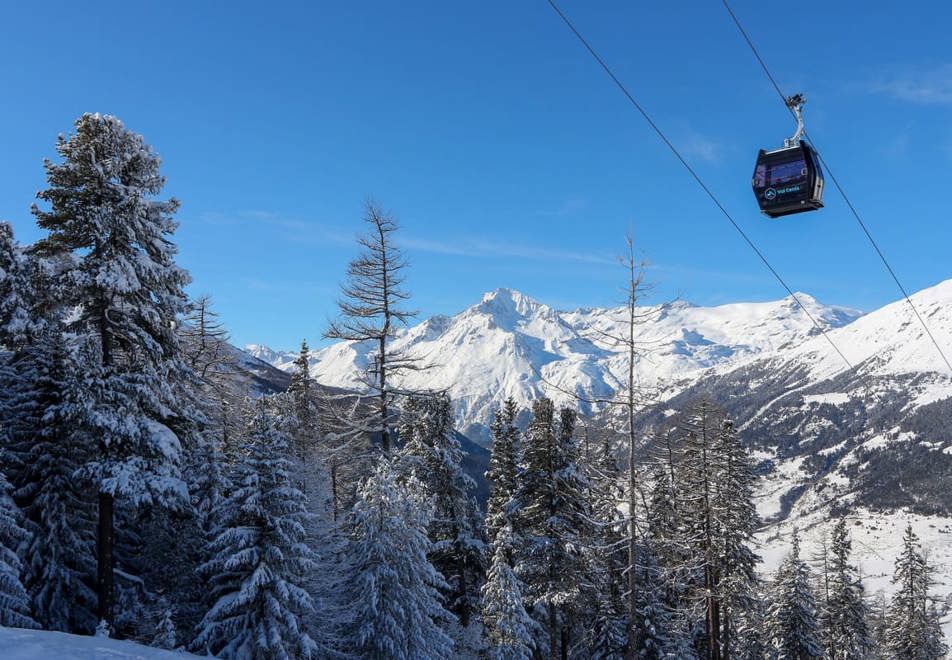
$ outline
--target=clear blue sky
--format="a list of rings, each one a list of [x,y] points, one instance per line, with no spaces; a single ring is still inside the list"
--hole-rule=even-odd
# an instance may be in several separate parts
[[[117,114],[163,156],[168,192],[181,200],[180,259],[194,277],[191,293],[211,293],[235,340],[292,349],[303,336],[316,342],[334,308],[335,289],[352,255],[365,197],[373,196],[398,216],[412,267],[407,283],[424,315],[457,312],[494,287],[510,286],[560,308],[614,303],[619,270],[613,263],[629,224],[652,269],[659,299],[675,294],[701,304],[780,298],[784,292],[542,0],[520,2],[198,3],[186,2],[6,3],[0,30],[0,218],[10,219],[23,242],[39,237],[28,208],[44,181],[42,158],[54,156],[55,137],[85,110]],[[847,3],[734,0],[734,6],[785,89],[808,94],[807,127],[911,290],[952,277],[948,196],[952,158],[952,56],[947,43],[952,6],[942,1]],[[827,302],[872,309],[899,296],[836,192],[828,189],[826,210],[771,222],[758,215],[749,185],[757,148],[778,146],[793,125],[717,0],[648,3],[563,1],[562,5],[794,287]]]

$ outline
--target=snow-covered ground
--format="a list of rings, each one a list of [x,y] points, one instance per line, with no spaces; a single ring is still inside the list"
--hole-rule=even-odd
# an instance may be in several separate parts
[[[7,660],[167,660],[193,658],[198,656],[152,648],[131,642],[56,632],[0,627],[0,658]]]

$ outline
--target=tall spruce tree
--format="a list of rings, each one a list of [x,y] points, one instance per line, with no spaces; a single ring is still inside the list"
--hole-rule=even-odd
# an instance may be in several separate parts
[[[21,514],[10,495],[11,487],[4,474],[0,470],[0,626],[24,628],[33,628],[37,625],[30,616],[30,599],[21,581],[22,564],[18,555],[19,548],[29,540],[29,533],[21,526]]]
[[[525,595],[545,623],[550,659],[566,656],[570,647],[571,616],[584,588],[585,570],[582,548],[588,533],[589,509],[585,498],[587,483],[578,463],[577,447],[574,439],[575,413],[569,409],[563,409],[557,424],[552,400],[543,397],[532,403],[533,418],[525,433],[524,468],[516,494],[513,498],[513,509],[519,512],[515,521],[515,531],[521,540],[515,566],[516,572],[526,587]]]
[[[9,223],[0,222],[0,346],[13,350],[24,346],[32,333],[36,330],[37,320],[31,312],[36,303],[35,278],[37,265],[29,261],[14,239],[13,230]]]
[[[312,551],[304,544],[306,514],[303,494],[292,485],[288,434],[283,424],[265,400],[253,404],[242,444],[243,462],[239,465],[235,488],[224,504],[223,519],[219,534],[211,546],[215,556],[201,569],[212,585],[215,602],[203,620],[193,646],[200,650],[208,649],[227,658],[271,658],[294,657],[307,658],[318,655],[318,647],[307,633],[306,622],[313,612],[313,601],[302,585],[308,572],[315,568]]]
[[[508,506],[516,490],[521,458],[521,442],[520,431],[515,425],[518,412],[518,406],[513,398],[509,397],[497,412],[491,426],[493,441],[489,466],[485,476],[490,485],[490,493],[487,503],[485,522],[486,534],[490,544],[494,544],[499,530],[509,522]]]
[[[97,545],[98,618],[112,623],[114,595],[114,498],[118,495],[139,503],[182,501],[187,493],[179,476],[180,442],[170,428],[180,426],[185,414],[178,403],[175,382],[185,371],[174,326],[187,307],[183,288],[190,278],[174,261],[177,250],[171,239],[176,227],[173,216],[178,207],[177,200],[156,200],[166,181],[159,171],[160,159],[144,141],[113,116],[86,113],[76,121],[74,135],[59,137],[56,149],[63,162],[45,161],[48,188],[36,194],[49,208],[32,207],[39,226],[50,233],[34,247],[38,253],[60,258],[67,265],[53,282],[59,299],[76,313],[69,315],[67,330],[93,340],[92,362],[84,368],[88,395],[93,403],[83,424],[98,441],[98,450],[87,467],[99,490],[99,518]]]
[[[7,400],[4,422],[9,436],[6,458],[14,488],[14,496],[25,516],[24,525],[31,535],[24,553],[23,582],[30,596],[34,617],[43,628],[67,632],[91,634],[97,626],[95,582],[95,499],[86,482],[77,475],[90,453],[88,437],[77,431],[88,405],[74,358],[70,355],[60,332],[49,330],[38,335],[33,343],[18,354],[16,363],[3,385]]]
[[[471,614],[478,605],[480,583],[484,572],[485,544],[481,536],[476,503],[472,493],[475,487],[473,480],[462,471],[463,454],[454,432],[451,400],[444,392],[433,395],[412,397],[407,401],[399,434],[404,444],[400,457],[401,464],[425,489],[427,496],[434,502],[433,516],[427,528],[431,544],[429,559],[440,572],[448,585],[447,600],[448,609],[456,615],[462,627],[468,626]]]
[[[847,531],[845,519],[841,518],[834,525],[831,540],[830,549],[828,597],[822,609],[820,617],[826,646],[826,659],[831,660],[861,660],[871,656],[873,649],[873,642],[869,622],[869,609],[864,599],[864,589],[857,570],[850,562],[851,541]]]
[[[454,617],[444,608],[442,593],[449,587],[427,557],[432,546],[426,533],[432,514],[432,505],[424,494],[425,488],[413,477],[399,479],[390,458],[381,457],[372,473],[361,487],[352,514],[352,540],[348,552],[352,566],[350,579],[346,587],[353,616],[349,634],[356,656],[369,659],[388,658],[395,660],[426,660],[453,657],[453,643],[444,631]]]
[[[791,551],[780,564],[775,577],[766,622],[766,634],[770,640],[771,656],[777,660],[809,660],[815,658],[823,658],[823,645],[817,617],[817,607],[810,584],[811,578],[808,566],[800,557],[799,538],[795,530]]]
[[[495,549],[486,581],[482,588],[482,621],[489,643],[489,656],[495,660],[529,660],[532,656],[535,645],[533,633],[537,625],[525,610],[521,585],[510,564],[508,548],[512,542],[512,527],[508,524],[497,531],[497,540],[494,544]]]
[[[933,582],[932,571],[921,550],[918,537],[909,523],[904,533],[902,549],[896,559],[893,581],[897,588],[888,609],[883,643],[891,657],[921,660],[937,660],[945,657],[947,650],[935,611],[929,609],[930,592]]]

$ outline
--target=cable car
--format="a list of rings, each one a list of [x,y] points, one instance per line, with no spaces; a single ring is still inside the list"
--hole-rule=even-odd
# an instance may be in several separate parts
[[[824,181],[818,155],[812,146],[801,140],[804,130],[801,108],[805,100],[802,95],[798,94],[787,99],[787,104],[797,120],[797,130],[793,137],[784,140],[784,147],[771,151],[760,150],[753,177],[752,186],[761,211],[771,218],[820,209],[823,205],[822,198]]]

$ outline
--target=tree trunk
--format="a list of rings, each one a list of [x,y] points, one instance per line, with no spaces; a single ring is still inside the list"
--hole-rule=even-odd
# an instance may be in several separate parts
[[[332,505],[332,510],[333,520],[336,524],[338,520],[338,491],[337,474],[338,468],[336,462],[331,465],[331,473]]]
[[[97,531],[97,593],[99,621],[106,621],[111,632],[114,622],[114,500],[111,494],[100,492]],[[112,338],[107,305],[103,303],[100,315],[100,333],[102,364],[108,368],[112,363]],[[105,453],[108,449],[101,445],[100,452]]]
[[[548,603],[549,650],[550,660],[559,660],[559,655],[558,651],[559,643],[556,608],[554,604]]]
[[[107,493],[99,493],[99,514],[97,530],[97,574],[98,620],[106,621],[112,631],[114,620],[113,604],[114,600],[114,575],[113,568],[114,558],[113,554],[114,542],[114,497]]]
[[[381,418],[381,438],[383,450],[385,453],[389,454],[391,447],[391,443],[388,425],[388,411],[386,387],[386,366],[385,362],[386,334],[382,334],[379,339],[379,348],[380,352],[379,359],[380,398],[379,405],[379,410]]]
[[[568,660],[569,654],[570,641],[569,628],[567,624],[563,624],[561,631],[561,660]]]

